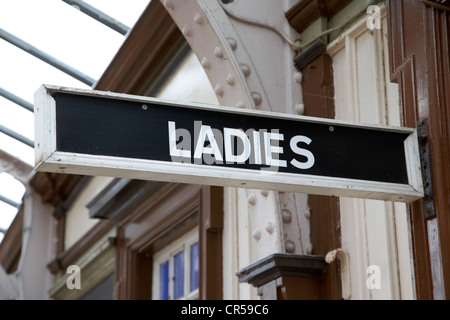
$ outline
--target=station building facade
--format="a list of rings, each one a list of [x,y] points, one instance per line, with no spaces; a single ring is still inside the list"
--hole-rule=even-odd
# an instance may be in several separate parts
[[[418,128],[424,199],[407,203],[250,189],[130,179],[96,175],[86,176],[58,173],[35,172],[29,180],[22,207],[0,246],[0,299],[385,299],[445,299],[450,289],[448,238],[449,233],[450,175],[448,157],[450,150],[449,102],[450,70],[448,33],[450,4],[447,0],[392,0],[382,1],[338,0],[334,1],[292,0],[208,1],[163,0],[151,1],[111,63],[92,89],[160,98],[180,102],[191,102],[376,124]]]

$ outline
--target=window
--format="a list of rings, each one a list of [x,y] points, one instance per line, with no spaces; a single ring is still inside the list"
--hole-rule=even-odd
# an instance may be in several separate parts
[[[181,237],[177,239],[154,254],[153,259],[153,281],[152,298],[158,300],[182,300],[187,299],[189,300],[198,299],[199,275],[199,255],[198,228],[196,228]]]

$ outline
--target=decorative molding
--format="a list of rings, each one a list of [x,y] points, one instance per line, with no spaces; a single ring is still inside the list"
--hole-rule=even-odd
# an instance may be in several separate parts
[[[296,31],[300,33],[304,30],[313,22],[317,19],[321,17],[325,17],[327,18],[331,17],[348,4],[352,0],[300,0],[290,9],[286,13],[286,18],[288,19],[289,23]]]
[[[66,212],[75,201],[87,185],[92,179],[94,177],[88,176],[81,176],[77,181],[76,185],[73,188],[69,195],[56,206],[52,214],[55,218],[59,219],[60,217],[66,213]]]
[[[327,264],[324,256],[301,255],[278,253],[268,256],[240,270],[237,274],[240,282],[246,282],[256,287],[260,287],[268,283],[281,277],[289,276],[302,277],[322,277],[327,269]]]
[[[30,181],[30,185],[33,189],[36,192],[42,197],[43,203],[48,203],[55,207],[59,205],[61,201],[65,199],[69,196],[73,189],[81,179],[84,176],[78,175],[61,174],[51,173],[47,173],[37,172]]]
[[[47,267],[51,273],[55,274],[65,269],[70,265],[75,263],[86,251],[94,245],[103,237],[109,232],[113,229],[114,225],[109,221],[105,220],[99,222],[88,231],[87,231],[85,236],[80,239],[77,243],[67,250],[58,255],[54,260],[50,261]]]
[[[302,69],[308,65],[314,60],[320,56],[326,53],[326,46],[320,39],[318,40],[317,40],[312,44],[297,55],[294,59],[294,64],[297,69],[297,70],[302,71]]]
[[[102,76],[93,87],[98,90],[107,90],[122,93],[126,93],[151,96],[156,95],[165,82],[176,69],[185,56],[190,52],[190,48],[182,34],[166,10],[159,1],[151,1],[127,37],[125,41]]]
[[[156,190],[164,184],[160,182],[140,180],[122,179],[119,178],[114,180],[86,205],[89,210],[89,214],[91,218],[107,219],[116,223],[120,221],[126,214],[130,212],[138,205],[152,194]]]
[[[446,11],[450,11],[450,1],[448,0],[420,0],[426,5],[432,7],[436,9]]]
[[[115,252],[114,248],[110,240],[115,234],[115,230],[109,230],[109,233],[104,233],[95,244],[84,249],[80,255],[69,264],[76,265],[80,268],[80,281],[81,288],[76,290],[67,288],[67,280],[69,276],[65,269],[60,269],[54,283],[49,292],[50,297],[57,300],[72,300],[79,299],[91,290],[114,272]]]

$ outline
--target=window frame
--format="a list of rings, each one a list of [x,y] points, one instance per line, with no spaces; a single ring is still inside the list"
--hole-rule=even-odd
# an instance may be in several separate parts
[[[168,292],[169,300],[193,300],[198,299],[199,295],[199,284],[191,293],[190,288],[190,283],[191,261],[190,257],[191,251],[191,246],[199,241],[199,228],[195,227],[190,231],[159,250],[153,254],[153,271],[152,294],[152,299],[160,299],[160,265],[168,261],[169,261],[169,290]],[[174,293],[174,258],[179,252],[183,251],[184,257],[184,278],[183,289],[184,287],[183,295],[179,298],[173,299]]]
[[[199,248],[199,300],[221,300],[223,296],[222,274],[223,270],[222,250],[223,210],[223,187],[168,183],[162,185],[157,189],[147,189],[146,195],[138,195],[143,190],[137,187],[134,191],[134,196],[142,200],[138,203],[134,203],[128,212],[121,207],[122,213],[116,223],[117,227],[116,250],[116,278],[115,295],[117,299],[126,300],[152,299],[153,265],[153,254],[169,243],[174,239],[198,226]],[[131,190],[122,190],[128,194]]]

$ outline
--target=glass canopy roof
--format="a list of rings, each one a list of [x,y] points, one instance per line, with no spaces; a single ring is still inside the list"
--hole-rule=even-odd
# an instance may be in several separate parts
[[[35,91],[43,84],[49,84],[80,88],[88,88],[99,79],[124,41],[126,36],[148,4],[150,0],[37,0],[0,0],[0,161],[3,161],[1,154],[8,154],[32,167],[34,163],[34,119],[32,109]],[[17,213],[25,191],[23,184],[7,173],[2,171],[0,165],[0,241]]]

